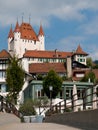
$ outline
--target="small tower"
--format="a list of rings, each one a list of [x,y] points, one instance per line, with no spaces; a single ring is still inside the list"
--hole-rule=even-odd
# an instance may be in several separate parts
[[[79,45],[81,44],[79,44],[76,50],[73,54],[73,60],[76,61],[77,61],[85,65],[86,65],[86,57],[88,54],[82,50],[81,46]]]
[[[17,21],[14,31],[14,40],[16,40],[16,41],[20,39],[20,28],[18,22],[19,21]]]
[[[40,26],[39,33],[38,34],[38,38],[40,42],[39,48],[40,46],[39,50],[45,50],[45,43],[44,45],[45,39],[43,29],[41,24]]]

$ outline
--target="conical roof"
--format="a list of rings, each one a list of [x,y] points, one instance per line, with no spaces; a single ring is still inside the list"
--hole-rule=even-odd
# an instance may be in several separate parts
[[[20,28],[18,22],[19,21],[17,21],[14,32],[20,32]]]
[[[14,36],[12,28],[12,26],[11,26],[8,36],[8,38],[13,38]]]
[[[75,53],[76,54],[89,55],[87,53],[83,51],[80,45],[79,45],[76,50]]]
[[[37,34],[42,36],[43,35],[44,37],[44,33],[43,30],[42,25],[40,25],[39,34]]]

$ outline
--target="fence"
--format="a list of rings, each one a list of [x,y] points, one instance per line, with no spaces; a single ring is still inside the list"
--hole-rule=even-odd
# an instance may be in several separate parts
[[[47,115],[53,114],[56,113],[70,112],[74,111],[73,112],[85,110],[90,109],[97,109],[98,107],[98,85],[94,85],[96,86],[92,86],[88,88],[82,90],[82,92],[78,93],[77,94],[77,89],[73,95],[71,97],[64,100],[60,102],[55,105],[53,105],[52,104],[51,109],[48,110],[46,114]],[[78,98],[78,94],[82,93],[80,94],[82,94],[82,98],[80,99]]]
[[[22,116],[21,115],[17,109],[14,104],[13,104],[7,100],[6,101],[6,97],[5,99],[4,97],[0,95],[0,104],[1,102],[0,107],[0,111],[2,112],[6,111],[8,113],[12,113],[16,115],[18,117]]]

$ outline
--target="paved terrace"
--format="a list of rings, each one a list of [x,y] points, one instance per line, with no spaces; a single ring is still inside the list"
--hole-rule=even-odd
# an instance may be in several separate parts
[[[76,128],[63,125],[56,124],[50,123],[21,123],[19,117],[18,119],[15,115],[6,113],[0,113],[0,130],[82,130],[77,128]]]

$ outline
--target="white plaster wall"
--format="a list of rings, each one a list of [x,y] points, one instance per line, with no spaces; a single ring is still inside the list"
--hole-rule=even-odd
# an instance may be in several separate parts
[[[40,36],[38,37],[40,41],[39,48],[39,50],[45,50],[45,37],[43,36],[38,35]]]
[[[29,72],[29,64],[27,58],[23,58],[22,60],[22,64],[23,68],[26,72]]]

